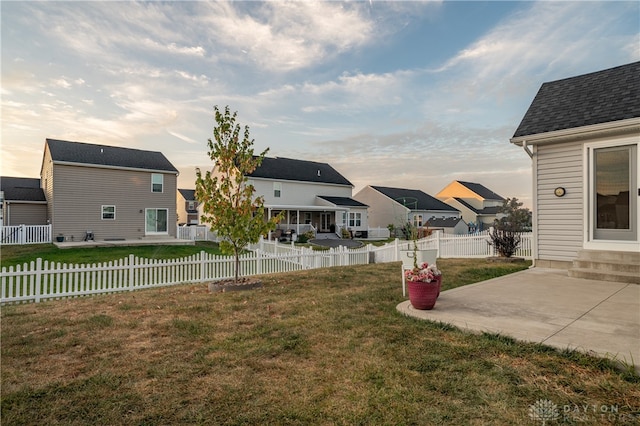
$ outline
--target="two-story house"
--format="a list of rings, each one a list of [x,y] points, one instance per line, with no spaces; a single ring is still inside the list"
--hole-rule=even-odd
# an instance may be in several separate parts
[[[261,165],[252,173],[247,176],[250,183],[254,186],[256,195],[264,196],[264,205],[270,218],[284,211],[284,218],[277,228],[284,230],[292,230],[299,234],[311,231],[315,233],[334,233],[340,236],[341,230],[346,228],[356,235],[365,237],[368,229],[367,214],[367,205],[352,199],[353,184],[327,163],[276,157],[265,157]]]
[[[480,231],[488,229],[492,226],[495,220],[500,218],[499,209],[503,206],[505,199],[501,196],[482,185],[481,184],[456,180],[452,182],[436,194],[436,198],[459,210],[463,219],[469,226],[471,230]]]
[[[385,227],[392,225],[396,228],[401,228],[409,223],[419,228],[428,227],[430,218],[460,218],[460,211],[420,190],[377,186],[366,186],[353,197],[358,201],[369,206],[369,223],[371,227]]]
[[[178,225],[199,225],[199,218],[198,203],[195,197],[195,190],[191,189],[178,189],[176,194],[177,206],[176,205],[177,213],[177,217]]]
[[[61,237],[66,241],[80,241],[84,239],[107,240],[138,239],[153,236],[176,237],[176,195],[178,170],[159,152],[51,139],[47,139],[45,143],[40,182],[47,201],[47,217],[53,227],[52,233]]]

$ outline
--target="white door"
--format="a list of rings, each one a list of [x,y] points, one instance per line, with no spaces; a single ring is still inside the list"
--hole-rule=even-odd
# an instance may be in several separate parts
[[[626,243],[638,241],[638,199],[640,195],[638,181],[638,143],[631,143],[626,145],[594,144],[588,147],[590,177],[589,182],[589,224],[592,241],[613,243],[618,242]]]

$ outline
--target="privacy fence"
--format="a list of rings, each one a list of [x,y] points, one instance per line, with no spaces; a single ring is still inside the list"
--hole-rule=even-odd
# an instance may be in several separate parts
[[[74,265],[50,262],[40,259],[21,265],[1,268],[0,276],[0,303],[38,302],[42,300],[126,291],[187,283],[200,283],[232,278],[235,271],[235,258],[228,256],[211,255],[203,251],[190,257],[167,260],[144,259],[133,256],[115,261],[95,264]],[[375,247],[370,244],[358,249],[347,249],[343,247],[320,251],[280,243],[261,240],[258,244],[247,247],[250,251],[240,257],[240,275],[245,276],[278,273],[318,268],[399,261],[402,250],[413,250],[413,242],[396,240],[381,247]],[[418,249],[439,249],[439,257],[485,257],[493,255],[492,247],[488,246],[488,235],[484,234],[473,236],[454,236],[438,234],[416,242]],[[531,234],[522,234],[522,247],[516,256],[531,257]]]

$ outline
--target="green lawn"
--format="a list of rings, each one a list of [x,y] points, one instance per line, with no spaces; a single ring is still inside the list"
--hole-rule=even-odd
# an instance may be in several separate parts
[[[209,242],[196,242],[195,246],[182,245],[123,246],[61,249],[52,244],[0,246],[0,266],[10,266],[27,263],[40,257],[51,262],[56,262],[74,264],[88,264],[112,261],[125,258],[132,254],[138,257],[154,259],[165,259],[186,257],[204,251],[213,254],[221,254],[217,244]]]
[[[174,424],[287,425],[420,424],[485,425],[542,424],[529,418],[529,406],[543,399],[558,405],[561,418],[550,424],[615,424],[616,420],[639,419],[640,379],[629,371],[617,371],[610,361],[490,334],[476,335],[446,325],[404,317],[395,308],[402,300],[399,262],[304,271],[263,277],[264,288],[246,292],[208,293],[206,283],[34,304],[3,306],[1,316],[1,411],[3,424]],[[440,259],[446,289],[515,271],[528,265],[495,265],[483,260]],[[564,412],[564,407],[616,407],[617,417],[603,417],[593,412]]]

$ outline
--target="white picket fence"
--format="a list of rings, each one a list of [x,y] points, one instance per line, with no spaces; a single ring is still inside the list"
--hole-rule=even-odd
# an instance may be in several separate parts
[[[211,255],[203,251],[198,254],[181,259],[159,260],[137,258],[132,255],[122,260],[90,265],[73,265],[49,262],[38,259],[27,264],[1,268],[0,273],[0,303],[38,302],[42,300],[125,291],[186,283],[199,283],[232,278],[235,272],[234,257]],[[396,240],[378,248],[370,244],[358,249],[347,249],[343,247],[320,251],[272,241],[261,240],[247,248],[252,251],[240,256],[240,276],[246,276],[286,272],[319,268],[374,263],[394,262],[401,260],[401,250],[413,250],[413,242]],[[469,236],[457,236],[438,233],[430,237],[417,241],[418,250],[438,249],[438,257],[486,257],[494,255],[493,248],[488,245],[488,233]],[[531,259],[531,234],[521,234],[521,247],[515,255]]]
[[[0,245],[14,245],[35,244],[52,243],[51,224],[47,225],[30,225],[4,226],[0,227]]]

